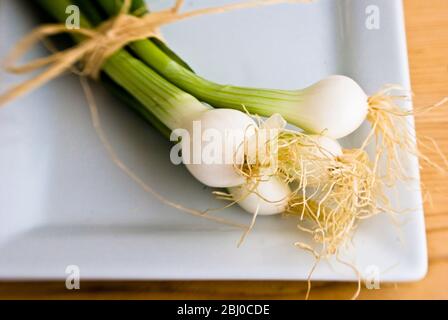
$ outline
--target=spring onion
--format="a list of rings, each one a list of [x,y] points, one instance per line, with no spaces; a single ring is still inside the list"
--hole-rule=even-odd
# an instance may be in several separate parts
[[[246,114],[242,112],[230,109],[215,109],[204,113],[194,121],[189,123],[186,127],[187,135],[182,137],[182,142],[188,145],[182,147],[182,154],[183,162],[192,175],[199,181],[207,186],[219,188],[232,187],[244,184],[246,179],[235,170],[234,164],[242,164],[244,160],[244,148],[240,148],[248,138],[253,135],[256,124],[254,120]]]
[[[228,200],[237,202],[243,209],[252,214],[265,215],[273,215],[287,212],[292,192],[288,184],[278,177],[276,176],[265,176],[257,180],[251,180],[240,186],[229,188],[230,196]]]

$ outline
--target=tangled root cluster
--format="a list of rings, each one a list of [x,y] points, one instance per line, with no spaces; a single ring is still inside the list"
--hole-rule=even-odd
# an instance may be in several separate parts
[[[443,99],[438,103],[428,106],[411,110],[403,107],[403,103],[411,101],[411,94],[405,91],[402,87],[394,85],[389,85],[377,93],[371,96],[368,101],[369,107],[369,111],[367,119],[370,122],[372,129],[364,144],[366,146],[373,141],[376,147],[376,154],[381,155],[384,159],[384,169],[381,174],[381,177],[388,186],[393,186],[399,181],[406,181],[412,179],[407,173],[407,169],[403,164],[403,156],[413,156],[421,160],[430,166],[437,169],[441,172],[445,173],[448,167],[448,162],[435,141],[428,137],[423,137],[417,138],[410,117],[417,114],[423,114],[441,106],[448,102],[448,98]],[[419,150],[428,150],[438,155],[442,163],[441,165],[427,156]]]
[[[443,100],[437,104],[424,108],[411,111],[401,107],[402,102],[409,100],[409,94],[394,94],[403,91],[399,86],[388,86],[368,99],[369,111],[367,119],[371,125],[371,131],[359,149],[345,149],[342,154],[335,155],[321,145],[316,137],[299,131],[286,129],[286,123],[278,114],[265,121],[259,120],[259,129],[271,129],[276,132],[258,138],[258,128],[254,138],[263,143],[256,148],[263,151],[255,156],[249,144],[254,141],[244,141],[247,158],[243,163],[235,167],[250,183],[249,193],[255,193],[259,183],[271,176],[279,177],[291,186],[293,191],[288,201],[288,208],[285,214],[289,216],[298,217],[298,229],[312,235],[314,241],[322,246],[319,257],[337,255],[338,249],[350,240],[359,222],[381,213],[398,213],[393,208],[385,193],[386,189],[395,186],[398,181],[406,181],[413,178],[407,175],[407,170],[402,163],[402,155],[413,155],[445,173],[448,166],[448,162],[432,139],[428,139],[429,143],[424,143],[416,138],[412,124],[407,117],[429,111],[446,103],[448,99]],[[429,149],[440,155],[444,165],[437,164],[420,152],[419,148]],[[375,155],[373,160],[366,152],[366,147],[373,143],[375,147]],[[237,203],[240,199],[234,199],[230,194],[219,192],[221,198]],[[311,246],[297,243],[299,247],[311,250]]]
[[[338,248],[350,239],[359,221],[377,214],[389,208],[388,203],[383,191],[384,184],[377,174],[379,157],[371,162],[367,153],[362,149],[343,150],[343,154],[335,155],[320,145],[318,137],[309,135],[299,131],[286,129],[283,123],[277,115],[265,122],[260,122],[260,129],[268,127],[276,133],[266,135],[269,139],[257,137],[259,131],[252,137],[252,141],[244,141],[245,150],[251,150],[250,144],[254,139],[262,141],[262,152],[254,156],[249,153],[245,162],[235,167],[248,181],[251,186],[246,196],[251,192],[256,193],[257,185],[268,177],[275,176],[280,178],[292,187],[292,192],[288,202],[288,207],[286,215],[298,217],[298,229],[312,234],[314,240],[325,248],[324,255],[332,255],[337,253]],[[220,192],[214,194],[220,198],[236,203],[243,199],[234,199],[231,194]],[[278,123],[272,127],[272,123]]]

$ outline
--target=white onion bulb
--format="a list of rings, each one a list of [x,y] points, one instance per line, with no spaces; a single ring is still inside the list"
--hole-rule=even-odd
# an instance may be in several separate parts
[[[242,162],[244,154],[244,143],[248,136],[253,135],[257,126],[254,120],[245,113],[236,110],[226,109],[211,109],[201,114],[195,121],[200,121],[201,127],[201,138],[206,130],[212,129],[216,133],[221,135],[220,145],[216,145],[216,150],[222,156],[215,158],[219,161],[215,163],[208,161],[204,161],[204,150],[213,146],[213,140],[207,141],[200,139],[201,148],[193,148],[194,139],[193,135],[193,121],[185,127],[190,133],[190,153],[182,151],[183,161],[190,173],[200,182],[210,187],[223,188],[231,187],[241,185],[245,182],[245,178],[238,173],[233,164]],[[195,158],[201,160],[201,163],[192,163]],[[225,161],[225,156],[230,161]]]
[[[241,186],[228,189],[231,194],[238,204],[241,207],[246,211],[252,214],[265,215],[273,215],[282,213],[286,211],[288,206],[291,190],[287,183],[286,183],[276,176],[266,177],[266,178],[259,182],[251,181]]]
[[[313,152],[317,157],[321,157],[334,158],[342,155],[343,151],[341,146],[338,142],[338,141],[325,136],[311,135],[310,138],[315,142],[317,146],[315,147],[311,147],[313,148]]]
[[[358,129],[366,118],[368,113],[368,97],[360,86],[353,80],[345,76],[335,75],[324,79],[301,91],[303,100],[300,104],[289,110],[286,119],[292,123],[300,123],[302,128],[309,132],[321,133],[335,139],[338,139],[346,136]],[[299,120],[294,121],[293,117],[298,117]]]

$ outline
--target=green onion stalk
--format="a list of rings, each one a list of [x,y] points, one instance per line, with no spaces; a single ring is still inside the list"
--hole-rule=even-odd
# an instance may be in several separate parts
[[[291,124],[295,125],[312,134],[324,134],[335,139],[341,138],[348,135],[357,129],[367,117],[369,109],[367,96],[356,82],[346,76],[331,76],[307,88],[298,90],[278,90],[251,88],[218,84],[199,76],[167,54],[153,39],[132,42],[128,47],[144,62],[172,83],[199,99],[217,108],[229,108],[243,111],[248,110],[250,113],[268,117],[275,113],[279,113]],[[104,12],[110,16],[117,15],[123,1],[95,0],[96,4],[102,8]],[[139,16],[148,13],[142,0],[136,0],[133,4],[141,9],[136,11]]]
[[[127,100],[142,114],[166,135],[168,131],[184,127],[184,119],[191,118],[193,114],[202,112],[209,109],[195,98],[168,82],[158,74],[126,50],[121,49],[108,58],[101,67],[108,84],[114,89],[118,86],[125,90],[118,90],[123,99]],[[68,0],[37,0],[38,4],[57,21],[64,22],[66,19],[66,8],[74,3]],[[95,25],[81,12],[80,19],[80,28],[91,28]],[[83,41],[83,37],[73,35],[73,39],[77,42]]]

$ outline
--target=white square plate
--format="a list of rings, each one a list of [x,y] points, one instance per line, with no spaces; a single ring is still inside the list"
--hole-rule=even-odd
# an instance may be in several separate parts
[[[311,240],[297,230],[294,222],[277,217],[259,218],[255,228],[241,248],[236,247],[241,231],[187,215],[164,205],[140,189],[111,162],[92,127],[88,109],[78,79],[71,75],[66,75],[0,110],[0,279],[62,279],[67,265],[78,265],[83,279],[271,279],[300,280],[306,278],[314,261],[313,257],[293,246],[294,242]],[[369,94],[387,83],[397,83],[409,88],[409,79],[402,4],[400,0],[321,0],[311,4],[283,5],[201,17],[164,28],[164,34],[169,44],[200,74],[219,82],[255,86],[293,89],[306,86],[330,74],[345,74],[357,80]],[[207,189],[193,179],[183,167],[172,165],[169,159],[170,144],[136,115],[113,98],[98,85],[95,89],[104,127],[119,155],[141,178],[163,195],[186,206],[202,209],[222,206]],[[427,269],[425,230],[418,179],[410,188],[397,187],[398,198],[406,207],[419,209],[404,216],[402,224],[398,229],[387,216],[379,216],[361,225],[348,256],[362,272],[377,267],[382,281],[409,281],[423,278]],[[23,1],[0,0],[0,56],[4,56],[13,44],[37,23]],[[332,262],[322,262],[314,273],[313,280],[355,280],[356,276],[351,268]],[[369,30],[366,25],[369,4],[379,9],[380,29]],[[250,217],[236,207],[216,214],[247,223]],[[205,4],[218,5],[229,1],[197,1],[188,1],[184,9],[193,9]],[[1,91],[20,79],[1,73]],[[366,132],[365,127],[346,140],[347,144],[358,144]],[[409,172],[418,178],[418,164],[416,159],[409,159]],[[160,1],[150,1],[154,10],[162,7]],[[33,55],[45,54],[37,49]]]

